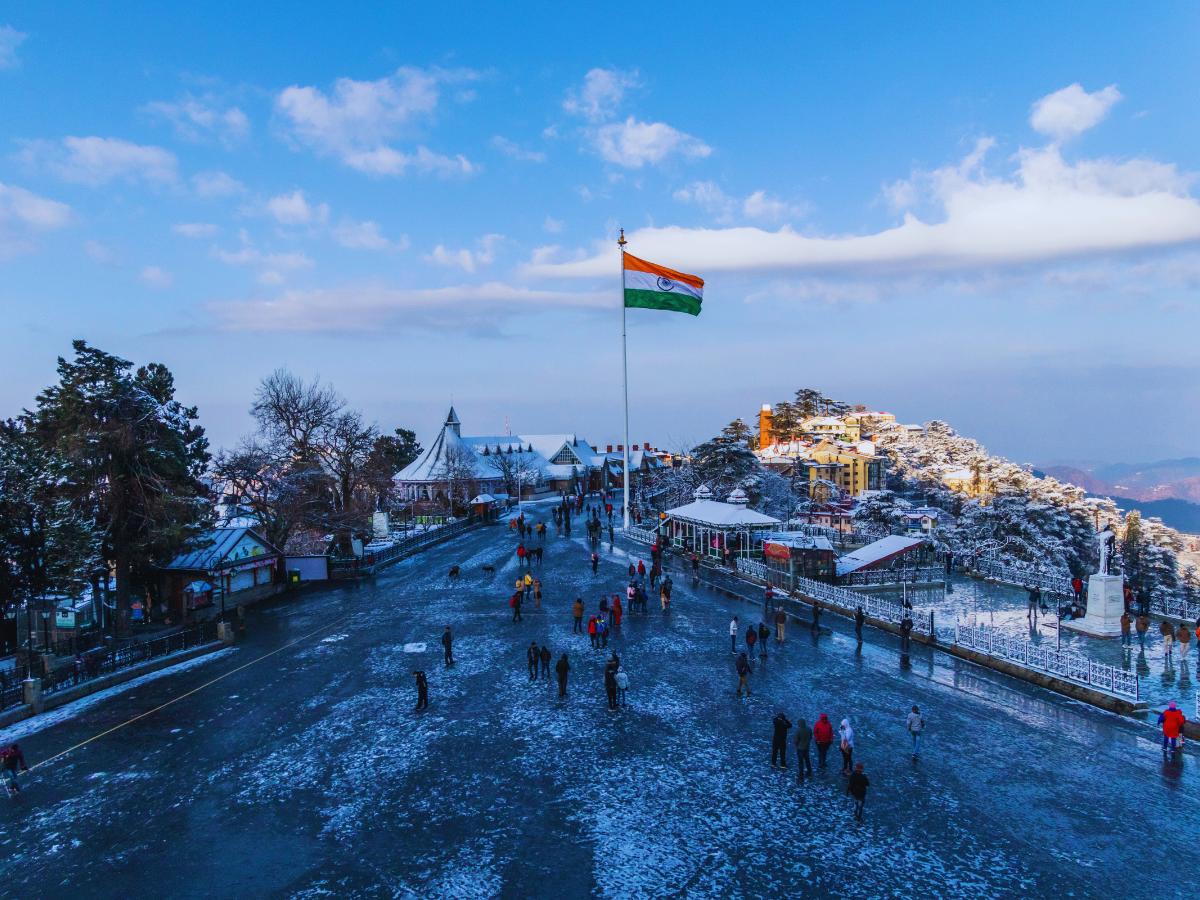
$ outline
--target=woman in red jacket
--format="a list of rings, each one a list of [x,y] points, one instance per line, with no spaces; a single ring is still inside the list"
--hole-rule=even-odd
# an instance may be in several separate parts
[[[817,745],[819,764],[821,768],[826,767],[826,756],[833,737],[832,725],[826,714],[821,714],[819,720],[813,728],[813,738]]]

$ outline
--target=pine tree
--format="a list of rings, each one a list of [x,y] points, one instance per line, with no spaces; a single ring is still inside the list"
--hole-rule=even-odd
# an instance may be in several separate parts
[[[62,476],[56,492],[81,519],[94,521],[102,537],[102,552],[115,574],[117,635],[123,638],[131,634],[131,587],[134,577],[148,585],[151,563],[165,563],[177,551],[197,539],[211,521],[212,507],[201,479],[209,458],[208,445],[195,408],[183,407],[174,397],[173,377],[163,365],[151,364],[131,373],[132,363],[91,347],[81,340],[74,341],[75,360],[58,359],[59,383],[44,390],[37,398],[37,409],[27,417],[43,451],[61,459]]]

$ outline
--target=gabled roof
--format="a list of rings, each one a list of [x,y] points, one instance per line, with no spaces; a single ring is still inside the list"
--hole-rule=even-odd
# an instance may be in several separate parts
[[[208,543],[203,548],[179,555],[162,569],[199,570],[207,571],[257,556],[272,556],[281,555],[280,551],[249,528],[217,528],[207,532],[202,541]],[[263,549],[261,554],[250,554],[236,559],[228,557],[243,540],[244,537]]]
[[[836,571],[839,576],[866,568],[880,565],[923,543],[923,538],[890,535],[840,558],[836,561]]]
[[[701,499],[681,507],[666,511],[668,517],[700,524],[718,526],[765,526],[779,524],[779,520],[770,516],[732,504],[717,501]]]

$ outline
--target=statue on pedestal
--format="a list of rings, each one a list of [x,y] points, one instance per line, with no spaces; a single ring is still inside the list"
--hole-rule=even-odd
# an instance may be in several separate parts
[[[1116,574],[1114,561],[1116,553],[1116,536],[1111,527],[1111,523],[1106,523],[1105,527],[1098,535],[1100,555],[1100,563],[1098,574],[1107,576]]]

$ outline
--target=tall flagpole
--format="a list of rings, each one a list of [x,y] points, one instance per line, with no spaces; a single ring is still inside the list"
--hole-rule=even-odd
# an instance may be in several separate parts
[[[628,532],[630,526],[629,467],[628,388],[626,334],[625,289],[625,269],[624,262],[626,241],[621,228],[618,244],[621,252],[621,277],[622,289],[621,298],[622,320],[623,391],[624,403],[623,482],[623,529]]]

